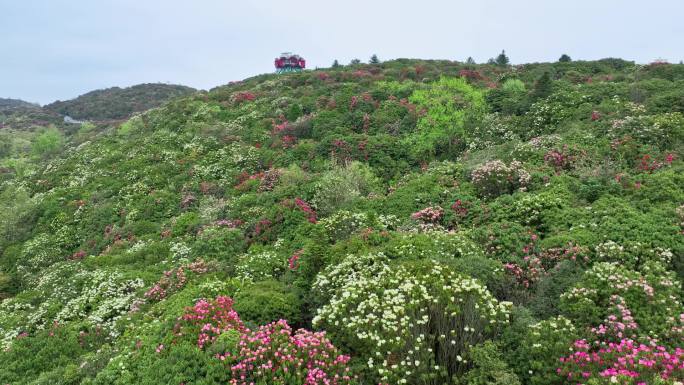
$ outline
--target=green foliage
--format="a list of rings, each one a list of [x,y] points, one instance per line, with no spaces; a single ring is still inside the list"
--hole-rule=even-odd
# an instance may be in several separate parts
[[[371,193],[376,191],[379,187],[379,182],[371,169],[367,166],[358,162],[354,162],[349,165],[340,167],[336,167],[322,175],[315,187],[315,194],[312,202],[319,214],[323,216],[331,214],[338,209],[347,207],[362,198],[366,197]]]
[[[267,281],[261,281],[243,288],[234,296],[235,304],[234,308],[245,322],[251,322],[256,325],[265,324],[282,319],[286,319],[291,323],[296,324],[301,320],[300,301],[296,293],[288,289],[288,286],[276,281],[271,280]]]
[[[64,144],[64,138],[62,133],[55,128],[50,127],[36,137],[32,145],[32,150],[33,154],[42,157],[48,157],[59,152]]]
[[[494,343],[488,341],[480,345],[474,346],[468,354],[473,366],[460,380],[462,384],[473,385],[519,385],[520,381],[514,372],[511,370],[503,359],[502,354]]]
[[[407,142],[412,148],[412,152],[416,160],[428,160],[438,157],[448,157],[458,155],[465,147],[467,135],[465,123],[479,119],[486,109],[485,104],[484,93],[474,88],[461,78],[443,78],[424,89],[415,90],[409,99],[412,103],[416,104],[418,108],[427,110],[427,114],[418,121],[417,129],[415,133],[407,137]]]

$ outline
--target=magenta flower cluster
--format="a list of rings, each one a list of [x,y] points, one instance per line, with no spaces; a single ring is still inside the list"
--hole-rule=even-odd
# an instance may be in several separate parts
[[[572,348],[574,352],[568,356],[559,358],[561,365],[557,369],[557,373],[565,378],[567,384],[586,384],[593,380],[599,383],[640,384],[647,385],[657,379],[668,380],[684,378],[684,349],[677,347],[673,351],[654,343],[647,345],[638,343],[631,339],[623,339],[618,342],[600,343],[590,343],[583,339],[575,341]]]

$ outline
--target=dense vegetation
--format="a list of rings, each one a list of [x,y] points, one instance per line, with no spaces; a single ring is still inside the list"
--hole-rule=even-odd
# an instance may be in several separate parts
[[[157,107],[170,99],[190,95],[197,90],[186,86],[156,83],[148,84],[141,84],[125,88],[114,87],[105,89],[92,91],[71,100],[54,102],[45,106],[48,110],[80,120],[114,120],[128,118],[134,113]]]
[[[680,384],[684,374],[684,306],[681,283],[684,278],[684,153],[684,65],[655,64],[643,66],[617,59],[573,63],[568,61],[511,66],[504,62],[480,65],[443,61],[400,60],[281,75],[263,75],[170,102],[96,135],[74,133],[41,158],[42,149],[26,155],[33,166],[19,173],[10,163],[0,193],[0,384],[537,384]],[[96,106],[97,117],[108,114]]]

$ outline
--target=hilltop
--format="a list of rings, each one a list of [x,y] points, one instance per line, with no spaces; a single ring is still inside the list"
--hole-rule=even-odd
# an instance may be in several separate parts
[[[197,91],[192,88],[178,85],[155,83],[140,84],[125,88],[115,87],[92,91],[67,101],[56,101],[45,106],[45,109],[80,120],[92,120],[96,121],[125,119],[136,113],[156,107],[171,99],[188,95]]]
[[[402,59],[376,64],[362,64],[280,75],[269,74],[175,98],[94,134],[88,124],[55,143],[45,135],[29,156],[16,152],[0,177],[0,383],[13,384],[457,384],[609,384],[628,376],[633,383],[672,384],[684,375],[684,295],[684,205],[684,66],[661,63],[643,66],[622,59],[505,65]],[[56,103],[48,108],[81,119],[113,119],[124,111],[109,111],[97,92],[70,108]]]

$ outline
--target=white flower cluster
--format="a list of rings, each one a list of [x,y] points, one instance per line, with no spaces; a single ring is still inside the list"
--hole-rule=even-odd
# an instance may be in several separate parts
[[[500,324],[508,322],[511,303],[498,301],[477,280],[456,274],[446,267],[435,262],[423,265],[390,267],[381,264],[373,274],[351,271],[351,277],[345,278],[339,269],[334,268],[322,274],[329,277],[316,279],[315,287],[344,285],[336,291],[328,304],[319,309],[313,321],[314,325],[322,327],[354,348],[371,351],[373,359],[368,365],[381,376],[382,382],[397,383],[417,383],[423,374],[433,372],[435,366],[440,366],[438,376],[444,380],[464,369],[464,362],[457,360],[457,356],[464,356],[468,348],[486,339]]]
[[[170,252],[173,259],[180,259],[187,258],[190,254],[192,250],[189,246],[182,242],[171,243]]]
[[[674,255],[671,250],[658,247],[652,248],[640,242],[628,242],[624,244],[619,244],[611,240],[609,240],[600,244],[595,247],[595,253],[598,260],[608,262],[616,262],[628,267],[639,270],[642,265],[648,261],[655,261],[665,266],[670,264]]]
[[[342,240],[348,237],[357,231],[367,228],[378,227],[376,223],[370,217],[367,212],[359,212],[355,213],[345,210],[341,210],[321,220],[320,223],[325,229],[328,236],[334,241]]]
[[[428,231],[421,233],[412,232],[402,233],[396,233],[397,241],[388,245],[386,251],[391,257],[399,259],[449,259],[463,257],[474,257],[483,255],[482,249],[475,243],[463,232],[452,233],[441,231]]]
[[[318,274],[312,286],[312,290],[327,300],[333,297],[335,293],[352,282],[364,280],[383,275],[389,272],[389,259],[382,253],[375,253],[377,254],[349,255],[339,263],[330,265],[322,272]]]
[[[263,280],[276,278],[284,273],[288,265],[287,258],[272,251],[261,251],[263,252],[245,254],[240,257],[236,267],[237,276],[241,279],[254,282]]]

